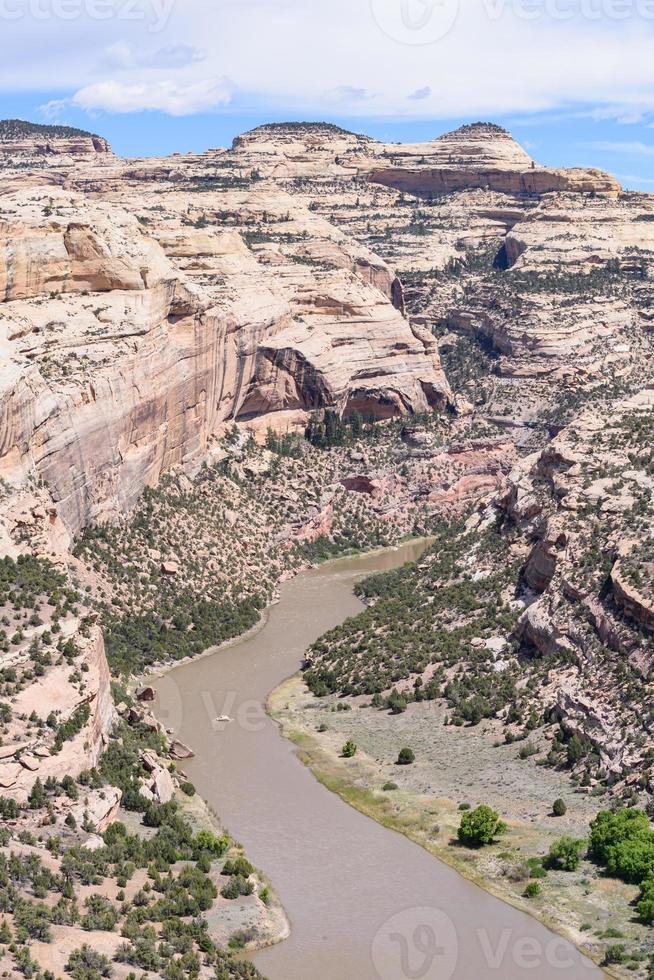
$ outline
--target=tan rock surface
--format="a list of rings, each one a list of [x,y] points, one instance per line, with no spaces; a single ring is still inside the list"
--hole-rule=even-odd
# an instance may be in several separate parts
[[[24,479],[32,469],[49,482],[59,513],[73,530],[131,505],[145,485],[153,485],[172,465],[199,462],[212,437],[229,418],[245,419],[292,410],[363,408],[380,417],[444,405],[450,396],[433,341],[411,327],[392,306],[393,276],[382,261],[358,246],[344,247],[342,234],[297,205],[291,223],[303,249],[300,263],[284,257],[276,268],[265,268],[235,231],[217,232],[180,226],[182,202],[173,194],[170,216],[150,237],[128,211],[56,190],[35,194],[30,190],[5,197],[0,232],[0,286],[6,299],[0,308],[0,346],[6,358],[0,379],[0,471],[11,479]],[[256,195],[233,203],[255,214],[288,204]],[[315,275],[305,260],[314,232],[317,237],[311,263],[339,258],[335,267]]]
[[[395,458],[351,460],[304,510],[296,506],[306,485],[289,488],[275,533],[283,548],[318,540],[339,526],[339,495],[355,497],[358,512],[412,527],[417,508],[456,514],[477,506],[470,526],[480,526],[484,505],[494,497],[519,540],[528,599],[522,634],[537,650],[576,656],[579,674],[566,717],[583,716],[586,697],[610,705],[609,680],[592,674],[605,655],[584,632],[588,627],[648,678],[653,658],[622,621],[649,602],[648,581],[638,589],[633,577],[645,560],[640,554],[614,565],[613,590],[582,582],[589,513],[596,508],[610,529],[607,548],[618,548],[652,479],[647,464],[621,451],[622,425],[629,413],[646,411],[626,399],[652,379],[654,314],[652,204],[648,195],[622,194],[616,180],[597,170],[551,170],[541,167],[501,128],[477,124],[420,145],[390,146],[325,125],[262,127],[237,139],[232,149],[149,160],[120,161],[89,134],[0,136],[0,477],[19,488],[0,505],[0,548],[13,556],[30,546],[62,565],[74,534],[94,520],[120,516],[169,471],[195,472],[204,460],[222,457],[218,440],[234,422],[263,440],[269,427],[280,434],[304,428],[310,412],[327,408],[382,419],[456,406],[470,427],[453,425],[446,445],[416,441],[400,473]],[[85,679],[92,717],[86,730],[52,758],[37,753],[37,738],[13,737],[46,775],[96,759],[111,720],[105,664],[98,646]],[[19,695],[18,712],[51,702],[64,716],[80,705],[80,690],[56,667]],[[152,558],[158,571],[185,566],[182,555],[164,542]],[[235,466],[240,480],[256,482],[272,469],[268,458]],[[221,525],[245,538],[237,499],[229,497]],[[1,764],[22,794],[31,774],[10,755]],[[252,572],[252,556],[245,546],[228,558],[244,582]],[[619,442],[598,452],[596,443],[609,430]],[[224,570],[225,556],[214,552],[206,557],[214,570]],[[630,754],[606,749],[616,771]],[[571,416],[582,414],[580,427],[559,432]],[[519,463],[517,446],[539,451]],[[583,622],[567,608],[574,601],[585,611]]]

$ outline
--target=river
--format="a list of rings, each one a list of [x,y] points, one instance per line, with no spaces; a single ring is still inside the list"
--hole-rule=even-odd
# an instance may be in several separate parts
[[[360,814],[318,783],[262,708],[269,693],[298,669],[308,646],[323,633],[363,608],[353,592],[354,583],[362,574],[394,567],[419,556],[425,545],[415,541],[396,550],[332,562],[284,584],[280,602],[272,607],[266,625],[256,635],[193,662],[181,665],[157,681],[159,717],[197,752],[183,768],[235,839],[245,846],[249,859],[273,881],[291,922],[291,938],[252,957],[269,980],[515,980],[530,977],[539,980],[603,976],[577,950],[537,922],[470,883],[415,844]],[[215,723],[222,714],[234,719],[230,724]]]

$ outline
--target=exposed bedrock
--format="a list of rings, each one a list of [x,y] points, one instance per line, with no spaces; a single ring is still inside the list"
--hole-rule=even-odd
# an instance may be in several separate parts
[[[212,439],[230,419],[248,420],[292,409],[354,409],[378,418],[444,406],[451,397],[432,336],[413,329],[390,300],[402,296],[382,262],[358,260],[358,274],[342,266],[316,275],[310,267],[295,264],[283,276],[261,265],[236,232],[200,231],[182,226],[147,235],[127,210],[51,189],[5,196],[0,232],[0,427],[0,476],[20,483],[31,473],[45,480],[64,520],[74,532],[91,520],[129,508],[146,485],[155,485],[170,467],[198,463],[210,448]]]

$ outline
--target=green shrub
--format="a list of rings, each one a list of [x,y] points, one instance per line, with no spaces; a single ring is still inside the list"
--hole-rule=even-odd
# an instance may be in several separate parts
[[[356,744],[352,740],[348,740],[344,745],[342,749],[342,758],[353,758],[356,753],[358,748]]]
[[[29,805],[31,809],[41,809],[45,807],[46,803],[46,796],[44,788],[40,778],[37,777],[30,791],[28,798]]]
[[[19,941],[36,940],[44,942],[51,942],[50,925],[52,921],[52,914],[50,909],[43,904],[19,900],[16,904],[14,910],[14,924],[16,931],[16,936]]]
[[[388,707],[394,715],[400,714],[406,711],[408,704],[406,697],[400,694],[396,691],[393,691],[387,700],[387,705]]]
[[[194,849],[196,853],[204,851],[215,857],[221,857],[227,850],[231,843],[229,836],[224,834],[219,837],[212,832],[207,830],[200,830],[195,836],[193,840]]]
[[[548,866],[555,869],[559,869],[570,872],[577,870],[581,859],[580,854],[586,843],[581,840],[576,840],[569,836],[565,835],[551,846],[547,860]]]
[[[528,898],[533,898],[538,897],[541,893],[541,888],[540,884],[536,881],[530,881],[526,887],[524,892],[524,896]]]
[[[231,900],[236,899],[242,895],[246,896],[252,894],[254,890],[254,886],[252,882],[245,878],[240,876],[234,876],[221,888],[221,895],[225,898]]]
[[[246,858],[242,856],[238,856],[236,859],[227,861],[224,866],[221,873],[226,876],[231,876],[238,875],[244,877],[248,877],[254,873],[255,869]]]
[[[10,797],[0,797],[0,819],[4,821],[7,820],[16,820],[20,815],[20,808],[16,800]]]
[[[608,864],[615,847],[620,843],[648,836],[651,832],[649,819],[645,813],[639,810],[631,808],[624,808],[614,813],[609,811],[601,811],[591,823],[590,828],[589,856],[596,860],[601,864]]]
[[[519,751],[519,758],[523,761],[537,754],[538,752],[538,748],[532,741],[526,741],[521,747]]]
[[[211,860],[207,853],[203,851],[199,856],[196,863],[196,867],[202,872],[206,874],[210,873],[211,867]]]
[[[498,814],[490,807],[486,805],[481,805],[474,810],[464,813],[457,834],[459,842],[466,846],[476,848],[492,844],[496,837],[506,829],[506,825],[502,822]]]
[[[80,922],[82,928],[88,931],[112,931],[117,923],[119,917],[116,910],[108,898],[98,894],[93,894],[86,899],[85,903],[86,913],[82,918]]]
[[[624,944],[617,944],[609,947],[606,952],[602,965],[608,966],[621,964],[625,962],[626,958],[626,948]]]
[[[398,755],[397,764],[402,766],[407,765],[412,765],[415,761],[415,755],[412,749],[408,748],[404,748],[400,750]]]
[[[544,866],[542,858],[529,858],[527,864],[530,878],[535,879],[542,879],[547,877],[547,871]]]
[[[567,812],[567,806],[564,800],[560,798],[554,801],[552,812],[554,816],[559,817],[564,816]]]
[[[654,875],[654,833],[646,837],[637,837],[631,840],[625,840],[616,844],[610,851],[606,866],[608,872],[628,882],[637,884]]]
[[[641,885],[639,897],[637,903],[637,909],[638,915],[641,921],[650,925],[654,924],[654,878],[647,878]]]
[[[649,878],[654,877],[654,835],[647,814],[631,807],[614,812],[602,811],[591,824],[589,855],[606,868],[609,873],[626,881],[638,884]]]
[[[74,980],[96,980],[101,977],[110,977],[112,973],[110,962],[107,957],[95,950],[87,944],[83,944],[81,948],[73,951],[70,955],[65,970],[71,974]]]

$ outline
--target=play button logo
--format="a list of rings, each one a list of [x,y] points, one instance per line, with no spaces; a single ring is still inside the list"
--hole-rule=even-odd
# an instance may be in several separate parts
[[[447,35],[454,26],[459,12],[460,0],[371,0],[371,8],[374,19],[381,30],[389,37],[399,43],[416,46],[433,44]]]
[[[458,961],[458,936],[452,919],[440,909],[424,907],[406,909],[385,922],[375,935],[371,950],[372,963],[380,980],[450,980],[454,975]]]

